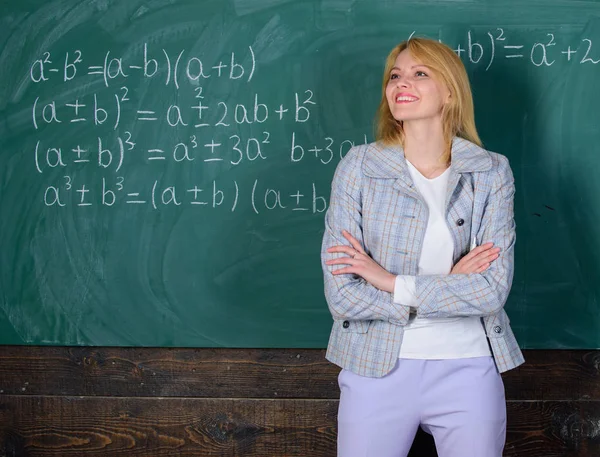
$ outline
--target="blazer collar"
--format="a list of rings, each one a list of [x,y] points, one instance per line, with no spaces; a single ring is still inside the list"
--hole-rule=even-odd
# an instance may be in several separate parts
[[[364,174],[370,177],[379,178],[407,178],[409,173],[405,158],[404,151],[401,146],[384,146],[378,143],[374,143],[367,151],[362,166]],[[452,142],[451,151],[451,169],[456,173],[465,173],[487,171],[491,169],[492,165],[492,160],[490,155],[487,151],[473,143],[459,137],[455,137]]]

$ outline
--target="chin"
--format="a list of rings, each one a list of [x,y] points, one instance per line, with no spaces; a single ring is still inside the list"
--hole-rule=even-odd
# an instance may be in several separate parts
[[[421,116],[407,115],[393,115],[394,119],[395,119],[400,122],[412,121],[415,120],[422,119],[422,117]]]
[[[399,114],[392,114],[395,119],[400,122],[418,121],[427,120],[433,120],[439,117],[437,114],[403,114],[397,113]]]

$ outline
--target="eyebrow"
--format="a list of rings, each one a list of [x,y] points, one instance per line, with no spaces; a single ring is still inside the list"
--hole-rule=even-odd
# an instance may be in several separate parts
[[[413,69],[417,67],[424,67],[429,69],[429,67],[427,65],[423,64],[416,64],[418,65],[414,65],[409,69]],[[402,70],[398,67],[395,66],[393,67],[392,68],[393,71],[395,69],[400,71]]]

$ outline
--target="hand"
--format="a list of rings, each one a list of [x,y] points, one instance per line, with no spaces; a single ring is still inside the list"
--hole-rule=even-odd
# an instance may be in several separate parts
[[[500,248],[493,248],[493,243],[489,242],[475,248],[457,262],[451,270],[450,274],[463,274],[480,273],[486,270],[491,264],[495,260],[499,257]]]
[[[352,246],[341,245],[328,248],[326,252],[335,253],[345,253],[350,257],[342,257],[324,262],[328,265],[350,265],[333,271],[332,274],[336,275],[343,274],[355,274],[360,276],[372,285],[377,288],[384,291],[390,292],[394,291],[396,276],[390,273],[374,261],[364,250],[358,240],[345,230],[342,233]]]

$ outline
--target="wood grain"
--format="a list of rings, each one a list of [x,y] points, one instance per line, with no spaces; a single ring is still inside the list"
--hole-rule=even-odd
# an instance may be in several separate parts
[[[309,456],[314,457],[335,456],[336,420],[339,393],[337,383],[338,368],[325,361],[323,350],[198,349],[24,347],[0,346],[0,457],[59,456],[242,456],[247,457]],[[503,376],[507,392],[508,428],[505,457],[600,457],[600,351],[525,350],[527,364]],[[419,431],[409,457],[436,457],[433,438]]]
[[[199,349],[139,348],[93,348],[0,346],[0,393],[24,395],[74,395],[190,397],[238,397],[242,391],[245,398],[293,398],[334,399],[339,397],[337,382],[338,368],[325,360],[323,349]],[[526,364],[503,375],[508,400],[600,400],[600,351],[580,350],[525,350]]]
[[[338,398],[337,374],[341,370],[325,360],[323,350],[198,349],[30,347],[15,347],[7,346],[0,349],[0,390],[7,394],[56,395],[94,395],[184,397],[238,397],[242,393],[245,398]]]
[[[93,456],[102,455],[161,456],[173,455],[190,456],[246,456],[250,457],[281,456],[335,456],[337,400],[303,400],[150,398],[3,396],[0,402],[0,422],[5,425],[0,436],[2,455],[53,456]],[[588,402],[583,409],[580,402],[508,402],[509,428],[505,457],[555,457],[564,456],[597,457],[600,453],[600,433],[597,425],[600,420],[599,402]],[[429,439],[423,436],[413,449],[413,455],[428,457],[436,456]]]
[[[29,455],[65,456],[70,455],[149,455],[156,456],[169,455],[196,456],[200,455],[213,456],[326,455],[334,446],[336,401],[219,399],[68,397],[10,396],[2,398],[2,424],[11,423],[12,433],[2,439],[6,448],[23,450]]]

